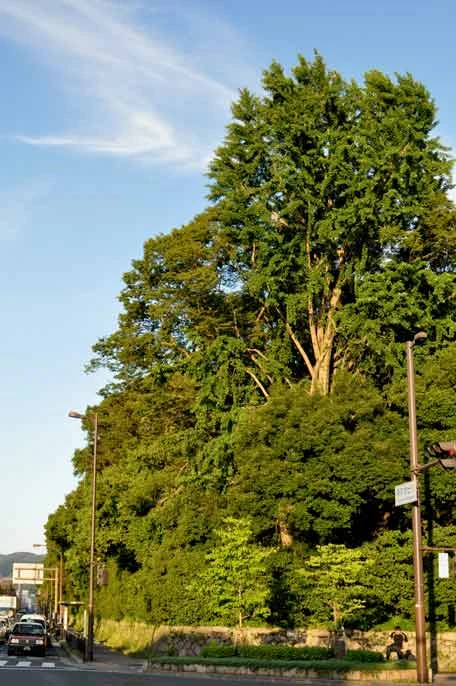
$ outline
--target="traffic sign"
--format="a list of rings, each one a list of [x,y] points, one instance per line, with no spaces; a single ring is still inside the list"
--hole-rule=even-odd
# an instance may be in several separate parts
[[[405,482],[395,487],[395,506],[398,506],[406,504],[413,503],[417,501],[417,490],[416,481],[408,481],[410,482]]]
[[[43,583],[44,579],[44,563],[13,563],[12,585],[16,585],[23,584],[38,585]]]
[[[450,578],[449,565],[449,554],[446,552],[438,552],[438,578]]]

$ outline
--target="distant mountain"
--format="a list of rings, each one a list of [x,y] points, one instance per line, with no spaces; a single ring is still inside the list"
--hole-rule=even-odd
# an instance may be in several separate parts
[[[13,563],[18,562],[28,563],[33,562],[43,562],[45,555],[39,555],[27,552],[16,552],[9,554],[0,554],[0,578],[12,577],[12,569]]]

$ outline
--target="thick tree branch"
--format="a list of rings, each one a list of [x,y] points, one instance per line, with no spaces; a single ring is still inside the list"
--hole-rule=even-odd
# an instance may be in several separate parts
[[[249,374],[253,379],[258,387],[261,391],[265,398],[269,400],[270,396],[265,388],[261,382],[258,378],[251,370],[247,369],[246,370],[247,374]]]
[[[306,352],[302,346],[296,335],[293,330],[289,322],[285,321],[286,330],[297,349],[305,363],[312,379],[314,378],[315,374],[314,366],[312,364]]]

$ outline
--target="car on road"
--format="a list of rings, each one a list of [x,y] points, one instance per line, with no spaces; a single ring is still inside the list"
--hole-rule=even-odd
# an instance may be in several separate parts
[[[19,621],[20,624],[25,623],[36,623],[40,624],[43,628],[45,633],[45,644],[48,649],[51,645],[51,641],[50,628],[48,623],[43,615],[33,614],[29,614],[21,617]]]
[[[16,654],[35,654],[44,657],[46,653],[46,636],[44,627],[40,623],[24,622],[19,622],[14,625],[9,634],[7,645],[7,652],[8,656]]]

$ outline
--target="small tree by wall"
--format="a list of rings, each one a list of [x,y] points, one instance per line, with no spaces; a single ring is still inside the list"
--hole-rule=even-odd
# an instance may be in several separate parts
[[[324,546],[317,546],[317,552],[305,560],[302,567],[297,570],[294,584],[297,592],[300,597],[303,610],[311,613],[314,618],[324,623],[330,622],[335,630],[339,630],[347,619],[364,606],[364,600],[365,590],[361,582],[361,574],[369,563],[366,559],[365,552],[360,549],[351,549],[342,545],[331,544]]]
[[[241,629],[247,621],[254,619],[257,623],[267,618],[270,613],[268,601],[270,596],[270,574],[267,563],[268,558],[273,551],[254,544],[249,520],[229,517],[223,520],[223,527],[216,532],[217,542],[215,546],[206,556],[207,566],[189,586],[190,592],[204,595],[214,621],[226,622],[230,626],[236,625]]]

